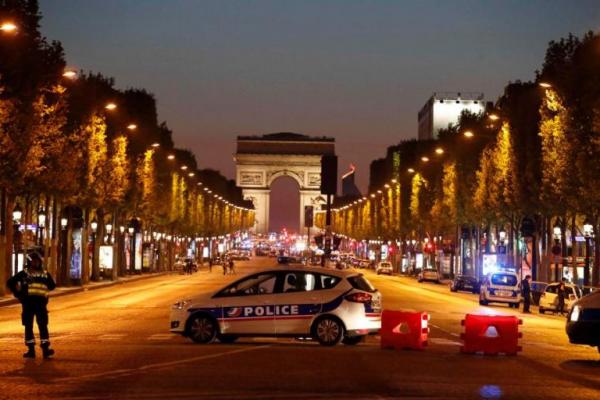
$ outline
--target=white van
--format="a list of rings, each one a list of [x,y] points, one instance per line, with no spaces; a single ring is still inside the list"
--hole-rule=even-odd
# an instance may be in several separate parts
[[[521,298],[520,294],[519,281],[517,274],[512,272],[495,272],[485,277],[480,289],[479,301],[480,305],[486,305],[493,302],[498,303],[507,303],[511,307],[518,308]]]

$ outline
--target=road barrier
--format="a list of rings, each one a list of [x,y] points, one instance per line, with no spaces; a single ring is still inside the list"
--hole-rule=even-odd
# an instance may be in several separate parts
[[[466,331],[460,335],[464,345],[460,349],[462,353],[482,353],[488,355],[496,355],[502,353],[509,355],[515,355],[523,349],[518,344],[518,339],[522,337],[522,333],[518,331],[518,326],[522,324],[522,320],[515,316],[480,315],[472,314],[467,314],[461,322]]]
[[[384,349],[392,348],[397,350],[404,349],[410,349],[423,350],[427,345],[429,330],[428,326],[429,316],[426,312],[411,312],[388,310],[383,310],[382,315],[382,325],[380,333],[381,341],[381,348]]]

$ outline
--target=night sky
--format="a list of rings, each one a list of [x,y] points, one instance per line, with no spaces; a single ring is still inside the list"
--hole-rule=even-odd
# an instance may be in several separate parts
[[[143,87],[157,96],[160,121],[165,119],[173,130],[176,145],[194,150],[200,165],[221,170],[227,176],[234,177],[235,136],[288,131],[335,137],[341,172],[352,162],[357,166],[357,181],[362,190],[367,187],[369,161],[384,155],[386,147],[403,139],[416,137],[418,111],[434,91],[481,91],[488,100],[495,100],[508,81],[533,79],[535,70],[540,68],[548,41],[566,36],[570,32],[578,35],[600,27],[599,1],[351,1],[310,1],[74,0],[40,0],[43,33],[50,39],[60,40],[65,48],[69,65],[115,77],[118,88]]]

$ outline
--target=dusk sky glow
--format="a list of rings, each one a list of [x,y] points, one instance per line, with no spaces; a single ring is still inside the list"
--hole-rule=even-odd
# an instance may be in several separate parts
[[[350,1],[275,1],[53,0],[41,1],[42,31],[49,39],[60,40],[64,45],[69,66],[115,77],[118,88],[143,87],[157,95],[160,120],[166,120],[173,131],[176,144],[193,150],[201,167],[214,168],[233,178],[235,136],[286,131],[335,137],[342,174],[351,162],[357,166],[357,179],[362,190],[367,187],[369,162],[384,155],[386,147],[416,135],[418,110],[434,91],[482,91],[488,100],[495,100],[508,81],[532,79],[539,68],[548,42],[573,33],[577,35],[598,28],[600,12],[597,1]]]

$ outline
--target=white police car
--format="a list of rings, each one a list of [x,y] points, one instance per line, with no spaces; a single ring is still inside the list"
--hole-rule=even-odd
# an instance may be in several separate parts
[[[341,341],[346,344],[358,344],[365,335],[377,333],[381,326],[381,295],[361,273],[306,267],[289,267],[284,269],[267,270],[249,275],[234,282],[219,290],[173,304],[171,314],[171,331],[189,337],[197,343],[210,343],[217,338],[222,342],[232,342],[241,336],[272,336],[311,337],[323,345],[335,345]]]

